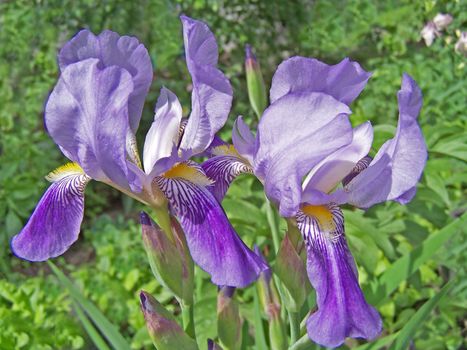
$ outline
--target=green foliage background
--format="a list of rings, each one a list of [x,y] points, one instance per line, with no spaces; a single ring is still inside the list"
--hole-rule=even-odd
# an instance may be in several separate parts
[[[92,344],[75,315],[66,292],[43,263],[29,264],[13,257],[9,250],[9,240],[25,223],[47,185],[42,176],[66,161],[43,128],[42,115],[44,103],[57,78],[56,54],[59,48],[82,27],[97,32],[106,29],[137,36],[149,50],[155,69],[155,79],[148,98],[138,137],[143,138],[152,118],[152,112],[160,87],[164,84],[179,96],[187,113],[190,107],[189,92],[190,79],[184,63],[181,30],[178,15],[183,13],[208,23],[217,37],[221,53],[221,66],[233,83],[235,94],[234,108],[221,135],[228,140],[233,119],[241,113],[254,126],[256,119],[248,103],[243,65],[243,45],[248,42],[254,46],[268,85],[276,67],[283,59],[296,54],[315,57],[334,64],[348,55],[374,74],[362,95],[352,106],[354,124],[370,119],[375,127],[375,149],[391,136],[397,122],[396,92],[399,88],[402,71],[411,74],[424,92],[424,106],[420,120],[429,149],[429,161],[414,201],[405,207],[392,203],[377,206],[366,212],[346,209],[346,232],[359,268],[363,288],[383,273],[392,263],[464,213],[467,206],[466,195],[467,129],[466,106],[467,86],[465,57],[453,52],[458,30],[467,30],[467,1],[403,0],[373,1],[368,0],[266,1],[233,0],[229,1],[166,1],[162,0],[124,1],[21,0],[0,2],[0,245],[0,349],[90,349]],[[120,330],[135,349],[151,348],[136,294],[141,288],[151,292],[171,310],[177,311],[171,296],[153,280],[142,246],[137,218],[139,205],[98,183],[91,183],[86,192],[86,213],[80,241],[57,262],[74,280],[88,298],[93,301]],[[377,306],[384,319],[385,334],[397,333],[426,300],[435,295],[448,280],[455,278],[458,282],[414,336],[413,345],[417,349],[459,349],[465,344],[467,305],[467,248],[466,231],[463,227],[386,300]],[[235,182],[223,204],[234,225],[247,243],[272,244],[260,185],[249,178],[241,178]],[[215,336],[215,290],[204,273],[197,271],[197,303],[210,313],[196,313],[197,332],[203,337]],[[430,48],[421,43],[419,31],[437,12],[451,13],[455,20]],[[240,294],[244,318],[252,319],[252,294],[250,289]],[[346,346],[353,347],[359,343],[351,340]]]

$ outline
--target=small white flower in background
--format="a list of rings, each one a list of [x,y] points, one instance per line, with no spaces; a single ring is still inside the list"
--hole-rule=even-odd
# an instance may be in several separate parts
[[[460,35],[459,39],[456,44],[455,47],[456,52],[460,53],[467,57],[467,32],[462,32]]]
[[[438,31],[441,31],[445,29],[450,25],[453,20],[453,17],[449,14],[443,14],[439,13],[434,17],[433,22],[435,26]]]
[[[420,33],[425,42],[426,46],[431,46],[436,36],[440,36],[440,32],[438,31],[434,22],[433,21],[429,21],[424,27]]]

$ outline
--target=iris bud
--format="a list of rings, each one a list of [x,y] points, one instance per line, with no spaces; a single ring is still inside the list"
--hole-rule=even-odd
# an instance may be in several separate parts
[[[248,92],[250,103],[253,108],[259,119],[267,105],[267,98],[265,86],[259,63],[258,63],[254,54],[251,49],[251,46],[247,44],[245,49],[246,53],[245,65],[247,84]]]
[[[281,308],[279,295],[272,277],[272,271],[268,269],[261,273],[257,284],[256,284],[259,297],[263,310],[267,317],[269,322],[269,333],[270,345],[272,350],[278,350],[287,349],[287,336],[284,324],[281,317]],[[257,255],[264,259],[259,248],[256,245],[254,249]]]
[[[198,347],[195,341],[186,334],[184,332],[171,313],[158,303],[156,299],[146,292],[142,291],[140,293],[140,300],[142,312],[143,312],[149,334],[155,346],[158,350],[169,350],[176,349],[197,350]]]
[[[171,240],[162,230],[145,212],[141,212],[140,219],[142,230],[143,241],[144,245],[152,271],[158,281],[172,292],[177,298],[181,302],[185,305],[192,305],[193,301],[193,293],[194,267],[192,259],[188,250],[184,234],[181,228],[176,220],[172,218],[171,225],[173,235]]]
[[[224,286],[219,289],[217,303],[217,320],[218,336],[223,348],[230,350],[240,349],[242,342],[242,321],[240,317],[238,305],[233,298],[235,287]]]
[[[289,229],[284,238],[280,246],[276,259],[276,263],[274,267],[274,271],[281,281],[283,285],[283,299],[285,307],[290,311],[295,312],[299,312],[308,295],[311,291],[311,287],[307,276],[307,272],[305,267],[306,251],[305,244],[301,236],[296,228],[289,224]]]

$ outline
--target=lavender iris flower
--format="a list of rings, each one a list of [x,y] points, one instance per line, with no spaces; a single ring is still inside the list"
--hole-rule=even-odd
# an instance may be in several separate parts
[[[348,337],[372,339],[380,333],[382,325],[380,317],[375,309],[367,304],[358,283],[357,269],[347,244],[344,232],[344,218],[339,205],[347,203],[365,209],[375,204],[390,200],[404,204],[412,199],[426,162],[427,150],[417,119],[422,103],[421,92],[413,79],[404,73],[401,89],[398,93],[399,119],[396,135],[382,146],[373,159],[368,156],[373,138],[373,131],[369,121],[352,129],[349,119],[351,111],[348,105],[360,94],[371,74],[365,71],[356,63],[345,59],[337,65],[330,66],[316,60],[302,57],[294,57],[283,62],[274,75],[270,92],[271,105],[263,112],[255,138],[240,116],[236,121],[232,133],[233,146],[221,146],[214,150],[215,156],[202,164],[207,175],[216,180],[213,191],[218,201],[222,199],[230,183],[238,174],[246,172],[254,173],[264,185],[267,197],[278,206],[281,215],[296,224],[306,242],[308,276],[317,294],[317,310],[307,320],[308,335],[314,341],[327,347],[338,347]]]
[[[243,287],[255,280],[267,266],[258,256],[245,246],[229,222],[222,208],[208,190],[211,183],[201,168],[189,160],[190,155],[199,154],[206,150],[228,117],[232,100],[232,89],[227,77],[217,68],[218,50],[214,36],[205,23],[181,16],[187,65],[193,84],[191,114],[186,123],[182,121],[182,108],[176,96],[163,87],[155,108],[155,118],[145,140],[142,165],[139,157],[134,136],[140,120],[144,102],[153,78],[152,65],[146,48],[135,38],[105,31],[97,36],[87,30],[81,31],[63,47],[58,56],[61,75],[47,102],[45,109],[45,124],[48,132],[66,157],[72,162],[52,172],[47,178],[52,183],[43,196],[25,227],[11,241],[12,250],[18,257],[32,261],[43,261],[63,254],[78,237],[83,216],[85,186],[92,179],[106,183],[156,209],[169,207],[184,229],[193,260],[211,275],[214,284]]]

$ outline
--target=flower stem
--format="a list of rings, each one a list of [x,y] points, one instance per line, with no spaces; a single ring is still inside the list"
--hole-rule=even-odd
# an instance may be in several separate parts
[[[296,341],[293,345],[289,347],[289,350],[309,350],[312,344],[307,334],[305,334],[305,335]]]
[[[180,301],[181,312],[182,316],[183,327],[186,334],[195,340],[196,340],[195,330],[194,325],[194,310],[193,305],[187,305]]]
[[[169,212],[167,207],[153,207],[154,212],[157,224],[160,226],[167,235],[168,238],[173,242],[174,242],[174,238],[173,236],[172,229]]]
[[[279,250],[280,242],[278,226],[274,209],[272,205],[269,201],[270,200],[266,199],[267,205],[267,218],[269,226],[271,231],[273,242],[274,249],[274,253],[277,254],[278,250]]]
[[[297,340],[300,334],[300,323],[299,314],[296,312],[288,311],[288,314],[290,326],[290,331],[291,343],[293,344],[298,341]]]

